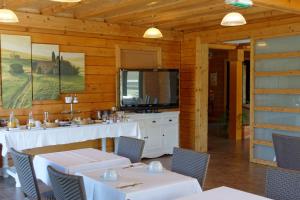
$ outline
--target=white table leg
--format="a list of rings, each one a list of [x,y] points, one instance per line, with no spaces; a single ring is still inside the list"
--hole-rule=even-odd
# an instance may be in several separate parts
[[[101,141],[102,149],[101,150],[105,152],[107,151],[106,148],[106,143],[107,145],[106,138],[102,138]]]
[[[117,138],[114,138],[114,149],[115,147],[114,152],[117,153],[118,149],[119,137],[115,137]]]
[[[2,174],[4,178],[8,178],[8,175],[9,177],[7,170],[8,172],[9,167],[8,162],[8,155],[4,156],[3,157],[2,159],[3,159]]]

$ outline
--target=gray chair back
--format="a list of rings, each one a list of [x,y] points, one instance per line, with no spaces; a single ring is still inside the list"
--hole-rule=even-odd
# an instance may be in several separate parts
[[[273,134],[272,137],[273,137],[273,141],[276,158],[277,163],[278,167],[287,169],[296,170],[300,170],[300,137],[284,136],[286,135]]]
[[[34,170],[32,161],[32,157],[30,155],[16,151],[14,148],[11,148],[11,151],[10,151],[19,179],[21,185],[21,189],[24,194],[25,197],[32,200],[40,200],[41,198],[36,177]]]
[[[300,198],[300,171],[289,170],[280,168],[268,168],[266,174],[266,178],[265,191],[266,197],[276,200],[299,200]]]
[[[171,169],[172,171],[177,173],[195,178],[196,178],[201,186],[202,188],[204,185],[205,179],[206,177],[207,171],[210,155],[206,153],[195,152],[195,151],[179,148],[175,147],[173,151],[172,164]]]
[[[86,195],[83,180],[83,178],[79,176],[65,174],[61,172],[57,171],[57,170],[50,166],[47,167],[47,168],[52,186],[53,188],[54,195],[56,199],[57,200],[86,200]]]
[[[143,140],[138,139],[134,138],[121,136],[119,139],[118,147],[117,151],[117,155],[125,157],[129,159],[132,163],[136,163],[141,161],[141,159],[145,143],[145,141]]]

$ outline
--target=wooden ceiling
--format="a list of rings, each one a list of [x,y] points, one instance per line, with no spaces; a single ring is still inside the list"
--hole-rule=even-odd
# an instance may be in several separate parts
[[[249,24],[253,23],[284,19],[299,15],[300,9],[295,9],[295,5],[283,4],[279,4],[283,2],[287,1],[291,4],[294,0],[254,0],[255,6],[247,9],[239,9],[224,4],[224,0],[83,0],[79,3],[61,3],[48,0],[6,0],[6,7],[16,11],[31,13],[38,13],[43,15],[56,16],[79,19],[100,21],[115,24],[122,24],[145,27],[153,25],[166,30],[175,30],[188,32],[214,29],[220,27],[220,23],[225,14],[231,11],[237,11],[243,14]]]

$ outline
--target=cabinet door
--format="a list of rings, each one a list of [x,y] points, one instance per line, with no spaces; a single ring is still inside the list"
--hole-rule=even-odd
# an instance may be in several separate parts
[[[162,133],[163,131],[163,137],[164,153],[168,154],[172,154],[173,152],[173,148],[179,146],[179,138],[178,124],[171,124],[163,126]]]
[[[164,154],[163,141],[162,131],[160,127],[158,126],[147,126],[146,130],[146,134],[144,138],[145,142],[144,152],[143,157],[147,157],[152,158],[160,156]]]

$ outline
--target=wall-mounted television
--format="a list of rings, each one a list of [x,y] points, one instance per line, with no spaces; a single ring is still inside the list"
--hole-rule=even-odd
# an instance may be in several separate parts
[[[120,86],[119,97],[120,107],[124,110],[135,109],[135,110],[151,108],[177,108],[179,104],[179,69],[121,69],[119,75],[120,73]]]

